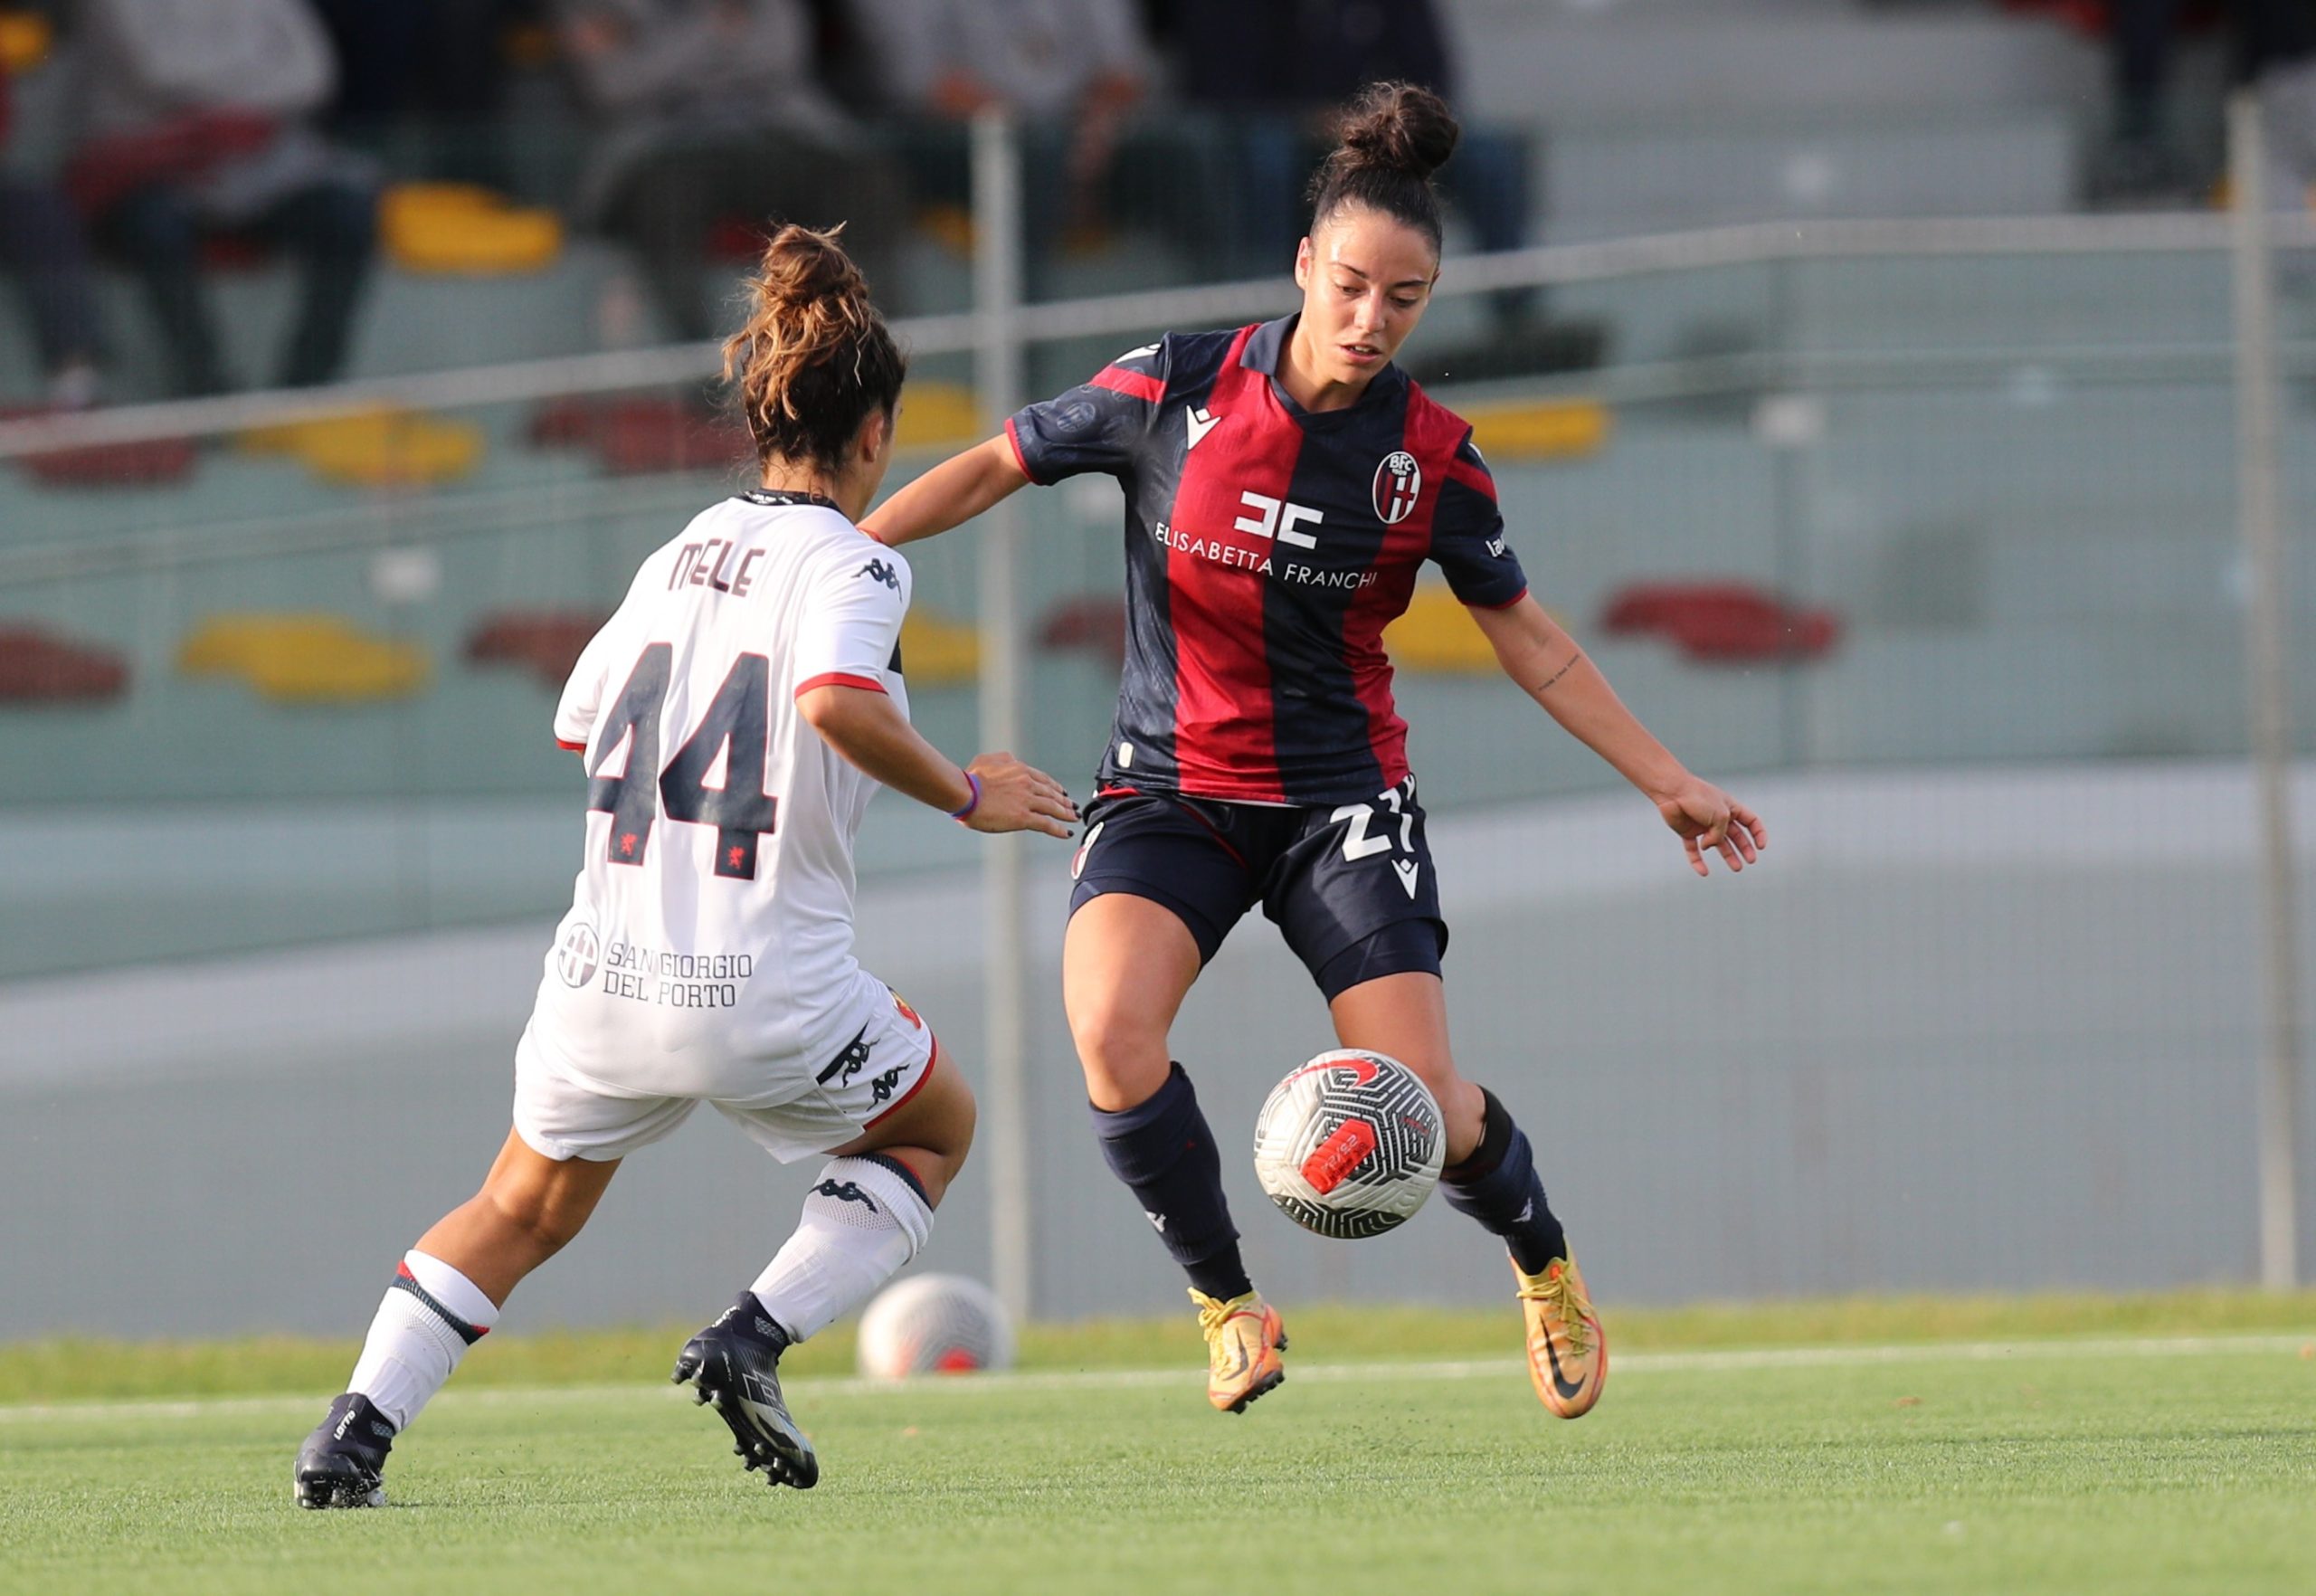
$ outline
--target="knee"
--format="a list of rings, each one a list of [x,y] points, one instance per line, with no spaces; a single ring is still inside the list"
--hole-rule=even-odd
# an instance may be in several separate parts
[[[947,1107],[933,1134],[921,1137],[925,1149],[936,1162],[937,1190],[943,1190],[956,1178],[969,1154],[977,1126],[978,1104],[970,1093],[959,1092],[956,1102]]]
[[[304,196],[302,219],[305,246],[315,257],[340,261],[366,259],[375,247],[377,197],[368,185],[339,183],[316,188]]]
[[[1095,1107],[1115,1112],[1137,1105],[1163,1085],[1171,1067],[1164,1028],[1146,1014],[1138,1013],[1116,993],[1106,993],[1072,1006],[1068,1018]]]
[[[138,190],[118,202],[105,217],[104,231],[115,247],[139,262],[162,263],[191,262],[200,239],[198,220],[187,196],[174,187],[156,184]]]
[[[551,1256],[574,1240],[584,1224],[585,1209],[559,1201],[552,1186],[486,1186],[482,1194],[506,1229],[513,1232],[540,1259]]]

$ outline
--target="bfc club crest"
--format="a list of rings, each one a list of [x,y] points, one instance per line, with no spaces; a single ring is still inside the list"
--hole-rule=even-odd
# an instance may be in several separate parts
[[[1388,455],[1377,468],[1372,489],[1372,507],[1379,518],[1387,526],[1398,524],[1413,512],[1420,494],[1422,480],[1419,467],[1411,453],[1402,450]]]

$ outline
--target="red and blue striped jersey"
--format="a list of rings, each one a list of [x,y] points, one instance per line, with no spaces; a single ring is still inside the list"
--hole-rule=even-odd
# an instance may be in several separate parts
[[[1391,366],[1346,410],[1305,413],[1275,380],[1296,318],[1228,331],[1173,336],[1121,356],[1087,384],[1019,412],[1006,425],[1021,470],[1041,485],[1092,470],[1116,476],[1126,494],[1127,652],[1115,729],[1101,770],[1105,783],[1229,800],[1315,805],[1367,799],[1407,777],[1406,726],[1395,709],[1382,629],[1407,609],[1424,560],[1438,562],[1455,595],[1468,606],[1508,607],[1528,588],[1505,537],[1493,480],[1463,421]]]

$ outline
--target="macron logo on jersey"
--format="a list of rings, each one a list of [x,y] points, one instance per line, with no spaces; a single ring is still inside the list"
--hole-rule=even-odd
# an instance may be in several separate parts
[[[1191,409],[1186,413],[1187,437],[1186,450],[1194,449],[1222,418],[1212,415],[1203,405]]]

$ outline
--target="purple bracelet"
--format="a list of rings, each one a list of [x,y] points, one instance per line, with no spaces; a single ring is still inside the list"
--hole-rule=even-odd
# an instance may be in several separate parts
[[[951,818],[961,822],[965,822],[976,810],[982,797],[982,787],[978,778],[969,770],[962,772],[966,775],[972,794],[967,803],[959,809],[949,812]]]

